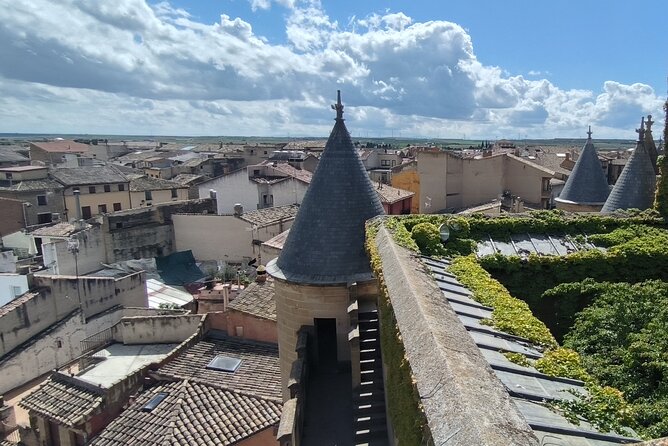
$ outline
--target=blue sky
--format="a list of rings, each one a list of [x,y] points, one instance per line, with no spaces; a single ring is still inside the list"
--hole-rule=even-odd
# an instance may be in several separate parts
[[[668,72],[667,1],[651,0],[637,4],[627,1],[454,1],[250,0],[175,0],[170,2],[73,0],[0,0],[0,60],[11,62],[0,64],[0,132],[48,132],[212,135],[327,135],[332,117],[328,107],[338,87],[343,90],[349,129],[354,135],[494,138],[498,136],[561,137],[583,136],[587,125],[592,124],[595,136],[631,138],[641,115],[652,113],[660,126]]]

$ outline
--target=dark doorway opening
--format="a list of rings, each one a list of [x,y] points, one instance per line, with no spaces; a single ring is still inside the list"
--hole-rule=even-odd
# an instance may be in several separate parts
[[[317,367],[320,371],[324,371],[328,370],[335,371],[337,366],[337,350],[336,327],[336,318],[314,318],[316,336],[317,352]]]

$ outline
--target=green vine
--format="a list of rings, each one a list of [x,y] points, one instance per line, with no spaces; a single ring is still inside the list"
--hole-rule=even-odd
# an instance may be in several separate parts
[[[389,297],[382,269],[382,264],[375,241],[380,221],[376,220],[367,224],[365,247],[370,259],[371,266],[379,285],[378,309],[380,329],[380,339],[386,373],[387,407],[397,444],[406,445],[434,445],[424,411],[411,369],[407,359],[399,330]],[[395,237],[398,231],[400,237],[406,237],[399,228],[395,226]],[[410,245],[408,239],[403,241]]]

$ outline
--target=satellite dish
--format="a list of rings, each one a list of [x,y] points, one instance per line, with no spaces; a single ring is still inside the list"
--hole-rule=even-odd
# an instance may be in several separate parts
[[[449,238],[450,234],[450,230],[446,224],[441,224],[439,228],[440,238],[442,242],[446,242]]]

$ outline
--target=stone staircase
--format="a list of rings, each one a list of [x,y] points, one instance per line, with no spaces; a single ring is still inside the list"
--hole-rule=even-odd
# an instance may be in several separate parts
[[[360,353],[361,384],[353,399],[354,415],[355,445],[382,446],[388,446],[386,415],[379,333],[379,324],[377,310],[358,313]]]

